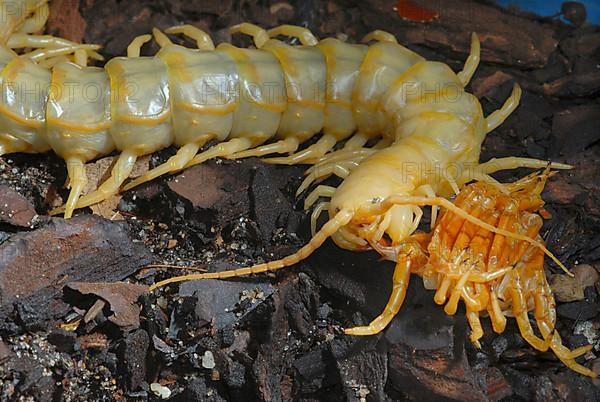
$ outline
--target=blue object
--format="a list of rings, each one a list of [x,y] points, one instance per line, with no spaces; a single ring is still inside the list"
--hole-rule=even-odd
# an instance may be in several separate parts
[[[562,0],[497,0],[497,3],[505,7],[510,6],[515,6],[523,10],[535,13],[545,17],[553,16],[561,12]],[[600,24],[600,0],[579,0],[578,3],[581,3],[585,6],[587,14],[587,21],[596,24]],[[569,22],[561,16],[562,21]]]

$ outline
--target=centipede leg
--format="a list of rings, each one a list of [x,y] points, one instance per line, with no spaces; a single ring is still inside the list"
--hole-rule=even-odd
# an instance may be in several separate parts
[[[119,189],[124,181],[129,177],[137,159],[137,155],[131,152],[124,150],[119,157],[111,172],[111,176],[94,191],[80,198],[76,205],[76,208],[82,208],[99,203],[113,195],[118,193]],[[65,211],[65,205],[50,212],[50,216],[66,212]]]
[[[84,161],[78,158],[68,158],[66,161],[70,186],[70,193],[67,201],[64,207],[65,208],[64,217],[66,219],[70,219],[80,198],[82,192],[87,182],[87,178],[85,172],[85,166]]]
[[[300,144],[298,139],[294,137],[290,137],[283,140],[270,144],[265,145],[255,148],[233,154],[227,157],[229,159],[235,159],[251,157],[257,157],[275,153],[281,154],[282,153],[288,153],[293,152],[297,150]]]
[[[226,142],[218,144],[197,155],[183,167],[186,168],[205,162],[207,160],[218,157],[225,157],[249,149],[254,145],[252,140],[245,138],[234,138]]]
[[[55,57],[74,54],[78,50],[85,50],[92,59],[99,60],[103,60],[103,57],[96,52],[101,46],[95,45],[91,45],[83,44],[81,45],[75,45],[56,48],[41,48],[25,54],[21,57],[25,57],[35,62],[39,62]]]
[[[365,43],[373,41],[388,42],[393,43],[398,43],[396,37],[392,34],[388,32],[380,30],[375,30],[365,35],[361,41],[363,43]]]
[[[581,356],[589,351],[594,347],[590,345],[583,346],[571,351],[563,345],[560,336],[556,330],[550,342],[550,347],[556,355],[566,366],[574,371],[586,376],[594,378],[598,375],[593,371],[575,361],[575,358]]]
[[[27,33],[29,34],[43,30],[49,16],[50,10],[46,1],[35,8],[32,13],[24,22],[22,26],[18,32]]]
[[[31,35],[23,33],[15,33],[8,39],[7,46],[13,49],[18,48],[53,48],[78,45],[79,44],[62,38],[46,35]]]
[[[458,80],[462,83],[463,87],[466,86],[471,79],[477,68],[480,61],[480,43],[478,37],[476,33],[472,33],[471,38],[470,53],[465,63],[463,70],[457,74]]]
[[[133,39],[127,48],[127,57],[139,57],[141,52],[141,47],[152,39],[152,35],[144,34],[145,35],[140,35]]]
[[[149,171],[129,183],[123,187],[123,191],[127,191],[142,184],[169,173],[173,173],[181,170],[195,157],[203,143],[195,143],[187,144],[183,146],[177,151],[176,155],[172,156],[168,161]]]
[[[470,340],[477,348],[481,347],[479,340],[483,335],[483,331],[481,323],[478,312],[471,310],[467,307],[466,315],[469,325],[471,329]]]
[[[318,162],[313,165],[306,170],[305,175],[307,175],[316,170],[324,166],[329,163],[341,162],[350,161],[361,161],[372,155],[376,152],[371,148],[360,148],[355,150],[346,150],[342,149],[328,154],[320,158]]]
[[[318,199],[320,197],[332,197],[335,192],[335,187],[327,186],[323,185],[319,185],[309,194],[305,200],[304,207],[306,209],[310,208]]]
[[[432,186],[428,184],[424,184],[426,185],[422,185],[416,189],[415,193],[417,194],[420,192],[424,194],[424,195],[428,197],[432,197],[432,198],[436,196],[436,194]],[[431,209],[431,217],[430,228],[433,230],[435,226],[437,219],[439,208],[438,206],[432,206]]]
[[[388,138],[382,138],[382,139],[372,146],[371,149],[375,150],[379,150],[384,149],[391,145],[393,143],[392,139]]]
[[[486,132],[487,134],[503,123],[506,118],[516,109],[519,104],[522,93],[522,91],[518,84],[514,84],[512,92],[501,108],[497,110],[492,113],[485,119],[487,127]]]
[[[344,162],[346,163],[334,164],[329,164],[313,172],[304,179],[302,183],[297,190],[296,195],[300,194],[305,190],[312,184],[317,181],[323,180],[333,174],[343,179],[349,175],[352,168],[358,166],[358,164],[353,162]]]
[[[288,25],[282,25],[271,29],[267,31],[270,37],[274,37],[280,35],[288,36],[296,38],[305,46],[313,46],[318,44],[318,40],[311,31],[306,28],[300,26]]]
[[[360,133],[356,133],[351,137],[347,140],[342,149],[345,150],[356,150],[362,148],[368,141],[370,137],[364,134]]]
[[[279,157],[263,159],[264,162],[274,164],[289,164],[287,165],[303,163],[315,163],[335,146],[337,142],[337,138],[330,134],[324,134],[316,143],[301,151],[292,155],[285,157]]]
[[[392,292],[384,311],[367,326],[363,326],[346,329],[343,331],[349,335],[372,335],[381,332],[391,321],[399,311],[405,298],[410,278],[413,255],[401,255],[396,264],[393,276],[393,287]]]
[[[312,213],[311,216],[311,235],[314,236],[316,232],[317,224],[319,218],[322,213],[328,208],[329,208],[330,203],[328,202],[321,202],[314,208]]]
[[[266,30],[256,25],[248,23],[242,23],[231,27],[229,30],[231,34],[238,33],[242,33],[247,35],[252,36],[255,46],[260,49],[270,38]]]
[[[536,349],[542,351],[546,351],[549,346],[548,342],[540,338],[535,335],[531,326],[527,312],[527,307],[523,292],[519,273],[516,270],[511,273],[512,277],[512,282],[509,290],[511,295],[513,312],[517,322],[522,337],[532,346]]]
[[[362,149],[351,151],[343,150],[334,152],[330,158],[324,157],[317,163],[308,169],[304,174],[307,176],[299,187],[296,193],[297,197],[300,194],[316,181],[321,181],[328,177],[332,174],[336,174],[338,177],[345,178],[347,170],[349,172],[360,164],[361,161],[375,152],[371,149]]]
[[[42,50],[47,49],[74,49],[67,53],[74,53],[76,63],[80,65],[87,65],[87,59],[102,60],[105,58],[94,50],[100,48],[96,45],[95,49],[88,47],[91,45],[84,45],[61,38],[48,35],[30,35],[23,33],[13,33],[8,41],[7,46],[13,49],[18,48],[32,48],[37,49],[37,51],[26,53],[29,57],[33,54],[37,54],[41,58]],[[44,58],[48,58],[52,56],[52,52],[47,52]],[[84,59],[85,63],[80,62]]]
[[[176,26],[166,29],[165,32],[171,34],[182,34],[196,41],[197,48],[204,50],[214,50],[214,44],[210,36],[205,32],[194,26],[190,25],[179,25],[181,26]]]
[[[24,152],[28,152],[31,148],[31,144],[30,144],[23,140],[6,133],[0,133],[0,155],[12,153]]]
[[[505,330],[507,321],[500,307],[498,297],[495,290],[490,291],[490,305],[488,311],[494,332],[501,333]]]

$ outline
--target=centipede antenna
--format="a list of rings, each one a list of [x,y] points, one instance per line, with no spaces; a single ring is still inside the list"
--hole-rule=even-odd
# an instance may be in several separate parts
[[[295,253],[276,261],[254,265],[250,267],[240,268],[221,272],[194,274],[174,277],[158,282],[150,287],[150,291],[168,284],[191,280],[210,279],[222,279],[261,273],[278,270],[290,266],[294,265],[310,256],[314,251],[322,245],[324,241],[335,233],[352,219],[354,213],[349,210],[342,210],[331,219],[313,236],[309,242]]]
[[[507,99],[501,108],[495,111],[491,114],[485,119],[487,126],[486,133],[490,132],[503,123],[506,118],[516,109],[519,104],[522,93],[522,91],[519,85],[515,83],[511,95]]]
[[[242,33],[248,35],[252,37],[255,45],[258,49],[262,48],[266,42],[270,39],[269,35],[266,30],[256,25],[248,23],[240,23],[242,24],[235,25],[230,28],[230,34],[238,33]]]
[[[502,158],[493,158],[485,162],[478,165],[476,169],[486,174],[490,174],[502,170],[507,170],[519,168],[546,169],[544,168],[567,170],[572,169],[573,166],[567,164],[552,162],[530,158],[518,157],[504,157]]]
[[[196,41],[197,48],[204,50],[214,50],[215,46],[211,38],[207,33],[196,27],[191,25],[179,25],[181,26],[176,26],[166,29],[165,32],[169,34],[182,34]]]
[[[139,57],[141,52],[141,47],[152,39],[152,35],[146,34],[145,35],[141,35],[134,38],[132,42],[129,45],[127,49],[127,56],[130,57],[134,58],[135,57]]]
[[[388,32],[380,30],[374,30],[363,37],[361,41],[363,43],[367,43],[373,41],[385,42],[394,43],[398,44],[396,37],[392,34]]]
[[[574,276],[554,254],[549,251],[543,244],[527,236],[501,229],[487,223],[478,218],[471,215],[466,211],[458,207],[448,200],[440,197],[431,198],[416,196],[390,196],[380,203],[376,204],[370,204],[364,208],[371,210],[369,212],[375,215],[381,214],[386,211],[394,205],[403,205],[430,206],[437,205],[445,208],[453,213],[470,222],[489,231],[506,237],[528,242],[533,245],[539,248],[549,257],[568,275],[572,277]]]
[[[457,74],[457,77],[464,87],[469,83],[477,68],[479,64],[480,60],[480,43],[477,34],[473,32],[471,35],[470,53],[466,61],[462,71]]]

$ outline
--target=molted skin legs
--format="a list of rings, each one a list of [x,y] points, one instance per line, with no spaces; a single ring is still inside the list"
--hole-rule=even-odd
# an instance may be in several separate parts
[[[417,265],[421,265],[426,258],[419,245],[416,244],[410,247],[411,251],[407,252],[399,257],[393,275],[393,289],[387,304],[382,313],[371,322],[368,326],[364,326],[345,329],[344,332],[349,335],[373,335],[378,333],[385,329],[399,311],[404,301],[408,287],[411,273],[411,268]]]
[[[460,216],[453,211],[446,212],[438,224],[428,245],[428,253],[423,252],[420,246],[425,243],[411,243],[420,235],[412,235],[411,239],[399,246],[397,263],[394,273],[392,294],[383,312],[367,326],[346,329],[344,333],[352,335],[372,335],[381,332],[391,321],[402,305],[411,272],[420,274],[429,279],[437,278],[437,289],[434,300],[439,304],[445,304],[444,311],[450,315],[456,314],[460,299],[465,303],[467,320],[471,328],[470,340],[478,347],[483,331],[480,319],[480,311],[488,311],[495,332],[502,333],[506,326],[505,312],[510,311],[515,318],[522,336],[535,350],[546,351],[549,347],[566,366],[583,375],[596,377],[593,371],[577,363],[575,359],[591,349],[591,344],[571,351],[563,345],[559,335],[554,329],[556,317],[554,300],[544,272],[544,249],[522,239],[536,237],[542,225],[541,218],[534,213],[542,203],[539,197],[548,174],[540,176],[532,175],[514,183],[506,185],[507,194],[500,191],[493,186],[481,183],[463,189],[456,201],[455,206],[468,214]],[[531,299],[534,305],[534,316],[542,336],[538,337],[534,332],[528,314]],[[506,238],[501,232],[492,233],[488,228],[495,228],[522,238]],[[504,307],[500,307],[499,299],[503,299]],[[514,208],[506,208],[510,203]]]

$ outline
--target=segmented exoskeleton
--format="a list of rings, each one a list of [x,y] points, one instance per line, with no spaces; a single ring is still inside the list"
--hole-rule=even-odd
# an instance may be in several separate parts
[[[32,153],[48,152],[51,148],[46,133],[46,119],[47,93],[50,89],[51,77],[50,66],[64,60],[71,60],[82,65],[87,63],[88,58],[100,60],[103,58],[95,51],[100,47],[96,45],[75,43],[67,40],[46,35],[33,35],[43,28],[49,13],[47,0],[29,0],[13,1],[1,0],[0,8],[0,154],[21,152]],[[15,52],[20,49],[28,51]]]
[[[538,224],[528,225],[535,207],[521,203],[519,188],[529,188],[527,184],[501,185],[488,175],[501,169],[548,167],[548,162],[522,158],[505,158],[478,164],[480,149],[486,134],[499,125],[517,107],[521,93],[518,85],[501,109],[484,118],[478,99],[463,90],[480,61],[478,36],[472,34],[471,53],[462,72],[456,74],[444,63],[428,61],[397,43],[391,35],[377,30],[364,39],[377,42],[370,46],[348,44],[335,39],[318,40],[303,27],[281,26],[268,31],[250,24],[240,24],[231,30],[252,35],[257,49],[245,49],[222,43],[216,49],[206,33],[191,26],[174,27],[166,33],[182,33],[197,41],[197,50],[175,45],[159,30],[152,32],[161,49],[155,57],[140,57],[140,47],[153,36],[141,35],[130,44],[127,57],[113,58],[103,69],[84,65],[94,49],[64,42],[75,62],[54,58],[44,67],[7,51],[0,79],[18,85],[2,85],[11,101],[0,109],[0,152],[41,152],[50,147],[67,162],[71,191],[65,207],[52,211],[70,217],[74,209],[94,204],[119,191],[137,158],[173,144],[180,148],[175,157],[125,186],[126,190],[165,173],[174,172],[216,157],[236,158],[298,151],[300,144],[322,131],[322,137],[313,145],[290,156],[267,159],[270,163],[315,163],[301,189],[334,173],[345,179],[339,187],[319,186],[307,197],[307,208],[323,196],[332,200],[318,204],[312,216],[313,239],[299,251],[283,259],[236,270],[171,278],[152,287],[190,279],[225,278],[279,269],[305,259],[329,237],[348,251],[373,249],[397,262],[392,296],[384,312],[368,326],[346,329],[347,334],[368,335],[382,331],[402,305],[411,272],[420,274],[437,289],[436,298],[452,314],[460,298],[465,302],[474,343],[481,336],[478,311],[488,310],[498,331],[505,313],[512,307],[525,338],[538,349],[551,348],[570,367],[588,376],[593,374],[573,360],[588,348],[568,352],[554,330],[553,306],[540,264],[544,252],[562,266],[537,237]],[[481,258],[476,262],[461,257],[475,246],[459,239],[473,238],[470,229],[483,231],[488,238],[518,241],[501,266]],[[96,190],[80,198],[85,181],[84,163],[116,150],[121,152],[109,179]],[[433,236],[415,235],[425,204],[450,210],[439,221],[433,213]],[[46,1],[25,1],[36,7],[11,22],[5,42],[28,32],[27,17],[46,7]],[[523,287],[535,298],[536,316],[544,339],[538,341],[524,323],[528,308]],[[18,89],[31,82],[50,88],[33,102],[26,99]],[[291,46],[272,38],[279,35],[298,37],[302,46]],[[452,257],[456,244],[461,244],[453,271],[440,262]],[[330,220],[317,232],[317,218],[327,209]],[[485,189],[479,194],[472,185],[459,189],[474,179]],[[326,155],[340,140],[347,140],[342,150]],[[365,148],[368,139],[383,137],[376,147]],[[62,43],[55,37],[44,55]],[[218,143],[199,153],[203,146],[213,140]],[[93,102],[85,88],[96,90]],[[508,225],[501,220],[506,209],[509,215]],[[455,241],[449,250],[446,233]],[[456,206],[447,199],[457,193]],[[493,248],[483,249],[486,255],[495,253]],[[556,168],[570,168],[560,164],[549,165]]]
[[[423,80],[411,75],[410,71],[434,78],[438,71],[423,63],[424,59],[400,45],[388,34],[377,30],[366,37],[366,41],[377,40],[372,46],[347,44],[336,39],[318,40],[305,28],[284,26],[267,31],[250,24],[241,24],[231,30],[252,35],[259,49],[242,49],[223,43],[214,49],[209,36],[194,27],[186,26],[171,28],[167,33],[182,33],[197,40],[198,50],[173,44],[161,31],[153,30],[161,49],[155,57],[139,57],[141,45],[152,38],[148,35],[135,38],[128,50],[128,57],[118,57],[109,61],[103,69],[82,66],[69,62],[59,62],[54,65],[51,76],[41,71],[37,81],[50,89],[47,97],[41,94],[35,107],[36,113],[23,114],[19,109],[34,108],[30,101],[14,94],[8,94],[22,103],[11,105],[8,111],[16,115],[23,131],[38,131],[35,136],[46,141],[57,154],[67,161],[71,192],[65,207],[52,211],[70,217],[74,209],[96,203],[117,192],[129,175],[137,158],[173,144],[180,148],[177,154],[164,164],[124,186],[128,189],[168,172],[177,171],[217,156],[234,158],[295,151],[301,143],[323,130],[323,135],[315,144],[291,156],[266,160],[275,163],[315,163],[339,141],[355,135],[344,144],[347,150],[360,148],[369,138],[384,135],[389,143],[394,140],[395,132],[381,107],[384,93],[402,76],[407,80]],[[84,163],[110,152],[114,149],[121,153],[109,179],[94,192],[79,199],[85,181]],[[473,53],[456,81],[459,93],[474,71],[478,60],[478,41],[473,36]],[[270,37],[284,34],[298,37],[305,45],[291,46]],[[28,136],[20,136],[21,146],[6,145],[3,153],[26,149]],[[29,81],[25,77],[11,77],[18,88]],[[201,147],[213,139],[219,143],[198,154]],[[87,99],[91,85],[98,99]],[[43,151],[45,147],[29,147],[30,152]],[[426,71],[410,70],[415,65],[426,67]],[[275,143],[262,145],[274,137]]]

